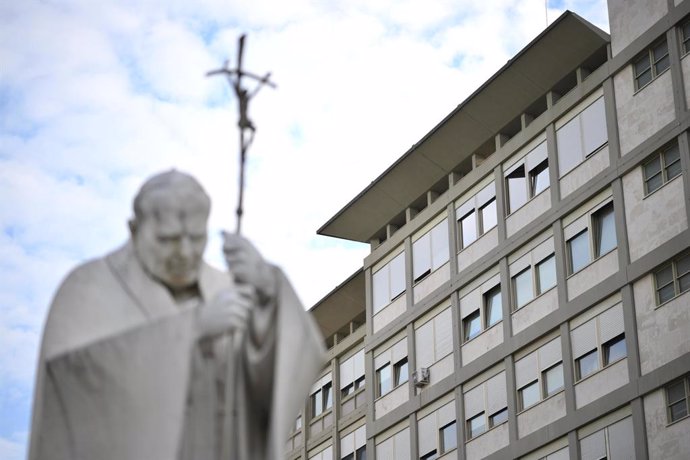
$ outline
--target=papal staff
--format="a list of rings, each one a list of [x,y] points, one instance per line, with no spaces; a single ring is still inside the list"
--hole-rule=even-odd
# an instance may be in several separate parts
[[[254,139],[256,128],[248,116],[248,106],[250,101],[264,85],[276,88],[275,84],[269,80],[271,73],[267,73],[262,77],[246,71],[242,67],[243,53],[246,34],[239,36],[238,47],[237,66],[234,70],[229,68],[229,61],[226,61],[223,68],[207,72],[207,76],[220,75],[226,76],[237,97],[239,117],[238,122],[240,144],[239,171],[239,185],[238,202],[236,210],[237,221],[236,226],[236,234],[241,234],[241,221],[243,214],[243,205],[245,178],[245,168],[247,151]],[[237,415],[234,387],[238,384],[237,378],[235,354],[236,343],[241,343],[241,334],[229,333],[227,339],[227,366],[226,370],[224,415],[223,419],[221,447],[221,460],[232,460],[234,456],[231,445],[237,452],[237,442],[245,437],[238,436]],[[242,86],[242,80],[245,76],[257,83],[252,92]]]

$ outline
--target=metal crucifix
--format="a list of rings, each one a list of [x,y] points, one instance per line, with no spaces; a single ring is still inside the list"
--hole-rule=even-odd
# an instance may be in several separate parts
[[[240,235],[241,229],[241,220],[243,213],[243,204],[245,173],[245,165],[247,150],[253,141],[256,128],[251,120],[248,116],[248,109],[249,101],[256,95],[263,85],[266,85],[276,89],[275,84],[269,80],[271,73],[267,73],[262,77],[244,70],[242,66],[244,42],[247,35],[243,34],[239,37],[238,46],[237,68],[233,69],[229,69],[229,60],[225,62],[224,68],[207,72],[207,76],[225,74],[235,93],[238,100],[238,109],[239,113],[238,126],[240,134],[240,163],[238,203],[236,211],[237,219],[236,233]],[[252,92],[242,86],[242,77],[247,77],[258,82]]]

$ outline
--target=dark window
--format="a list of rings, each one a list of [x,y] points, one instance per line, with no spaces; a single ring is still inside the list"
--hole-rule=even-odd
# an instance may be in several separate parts
[[[672,383],[666,387],[667,412],[669,423],[674,422],[688,415],[688,379],[687,377]]]
[[[365,378],[366,377],[362,376],[355,380],[354,385],[354,389],[355,391],[365,386]]]
[[[486,293],[484,295],[485,315],[486,327],[488,328],[502,320],[502,306],[500,286],[496,286]]]
[[[550,181],[549,182],[548,160],[544,160],[535,167],[529,172],[530,186],[530,197],[534,197],[549,187]]]
[[[621,359],[627,356],[627,352],[624,333],[610,340],[603,344],[604,367],[605,366]]]
[[[532,382],[519,389],[518,392],[520,404],[520,409],[525,409],[535,404],[540,400],[540,396],[539,385],[537,380]]]
[[[661,304],[690,289],[690,253],[680,257],[659,269],[655,273],[655,280],[657,296],[657,303]]]
[[[468,439],[473,438],[486,431],[486,426],[484,413],[483,412],[467,420]]]
[[[355,453],[355,460],[366,460],[366,446],[361,446],[363,447],[358,448]]]
[[[536,266],[537,278],[537,294],[542,294],[551,288],[556,285],[556,277],[555,256],[551,255],[537,264]]]
[[[588,235],[588,230],[586,229],[567,241],[569,265],[569,270],[570,274],[576,273],[587,265],[590,262]]]
[[[408,361],[407,356],[399,361],[394,365],[395,383],[396,387],[408,381]]]
[[[599,350],[595,349],[576,359],[576,367],[577,379],[580,380],[596,371],[599,367],[598,356],[598,351]]]
[[[551,396],[564,388],[563,366],[561,362],[543,371],[542,376],[545,397]]]
[[[504,408],[496,412],[489,417],[489,424],[492,428],[508,420],[508,413],[507,408]]]
[[[481,228],[480,235],[485,233],[497,225],[497,215],[496,200],[497,199],[493,198],[485,205],[480,209],[481,215]]]
[[[330,409],[332,406],[333,400],[332,383],[329,383],[323,386],[323,407],[324,411]]]
[[[683,54],[687,54],[690,50],[690,21],[686,21],[681,27],[681,32],[682,50],[681,50]]]
[[[461,235],[460,239],[462,248],[467,247],[477,239],[477,228],[476,215],[475,210],[460,218],[460,231]]]
[[[440,429],[440,452],[444,454],[452,450],[457,448],[457,437],[456,422],[454,421],[447,425],[446,425]]]
[[[342,457],[342,460],[355,460],[354,457],[354,453],[350,453],[352,454],[349,454],[344,457]]]
[[[615,221],[614,214],[613,203],[608,203],[594,213],[593,213],[592,217],[595,234],[595,259],[609,252],[617,246],[616,237]]]
[[[647,194],[651,193],[681,173],[681,167],[678,143],[675,141],[657,152],[642,166],[645,184],[645,190]]]
[[[464,341],[467,341],[477,336],[481,331],[481,327],[480,314],[479,309],[469,315],[463,319],[463,327]]]
[[[515,211],[527,202],[528,197],[527,194],[527,182],[524,164],[516,168],[516,169],[506,176],[506,189],[508,197],[508,207],[507,212],[509,214]]]
[[[644,52],[633,61],[633,65],[635,82],[635,89],[638,90],[645,86],[669,67],[670,63],[669,58],[668,46],[665,38],[660,41]]]
[[[341,389],[341,398],[345,398],[346,397],[354,392],[354,383],[352,383],[347,385]]]
[[[377,383],[377,396],[382,396],[386,394],[392,390],[391,368],[390,363],[388,363],[376,371]]]
[[[436,460],[438,457],[436,450],[433,450],[420,457],[420,460]]]

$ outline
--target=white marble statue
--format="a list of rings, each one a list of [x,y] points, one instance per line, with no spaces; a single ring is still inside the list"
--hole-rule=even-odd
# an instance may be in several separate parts
[[[36,381],[29,460],[149,460],[281,459],[286,435],[324,361],[322,338],[281,270],[267,263],[245,238],[226,233],[223,250],[231,273],[218,271],[202,261],[206,240],[210,200],[198,182],[190,176],[173,170],[153,177],[143,185],[134,201],[134,216],[130,223],[131,239],[124,246],[102,258],[80,265],[67,276],[54,298],[45,327]]]

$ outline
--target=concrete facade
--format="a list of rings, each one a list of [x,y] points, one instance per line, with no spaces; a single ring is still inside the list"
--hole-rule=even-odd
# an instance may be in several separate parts
[[[332,375],[332,406],[313,418],[313,398],[307,401],[286,448],[287,459],[441,459],[690,458],[690,309],[690,228],[690,90],[690,68],[682,44],[682,27],[690,16],[690,2],[674,0],[609,0],[611,37],[574,14],[564,14],[318,231],[324,234],[372,244],[360,270],[311,309],[328,340],[330,361],[318,385],[323,391],[326,376]],[[663,40],[667,40],[669,66],[638,89],[632,64]],[[364,378],[357,379],[344,363],[360,352],[364,354]],[[677,157],[663,156],[668,145],[677,145]],[[506,107],[496,112],[495,100],[504,100]],[[551,53],[568,62],[542,58]],[[418,174],[427,162],[434,167]]]

